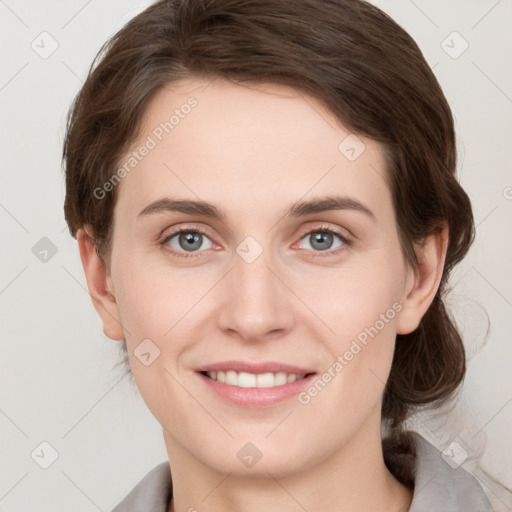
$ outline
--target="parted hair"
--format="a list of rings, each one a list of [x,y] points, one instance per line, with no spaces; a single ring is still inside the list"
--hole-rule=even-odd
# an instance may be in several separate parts
[[[411,436],[402,425],[418,407],[439,405],[453,395],[467,371],[463,341],[443,302],[450,270],[465,256],[475,236],[471,202],[456,178],[456,147],[452,112],[437,80],[414,40],[390,17],[373,5],[361,0],[159,0],[132,19],[101,48],[91,66],[86,80],[73,102],[68,115],[63,152],[66,187],[64,213],[72,237],[85,224],[91,224],[96,251],[108,269],[117,189],[100,198],[93,192],[111,178],[130,144],[135,140],[148,102],[165,85],[190,77],[223,78],[234,82],[286,84],[317,99],[354,133],[364,135],[380,143],[387,162],[386,177],[392,195],[402,251],[409,265],[417,265],[415,247],[445,224],[450,234],[440,288],[415,332],[397,336],[393,362],[383,398],[382,417],[388,428],[382,439],[385,463],[396,478],[408,486],[414,485],[415,451]]]

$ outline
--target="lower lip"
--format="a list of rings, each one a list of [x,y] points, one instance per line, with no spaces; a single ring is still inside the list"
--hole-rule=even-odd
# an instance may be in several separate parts
[[[297,395],[305,387],[309,385],[316,374],[312,374],[294,382],[269,388],[256,388],[258,387],[246,388],[226,384],[212,379],[200,373],[197,373],[206,385],[219,396],[225,400],[231,403],[239,406],[252,408],[267,407],[275,405]]]

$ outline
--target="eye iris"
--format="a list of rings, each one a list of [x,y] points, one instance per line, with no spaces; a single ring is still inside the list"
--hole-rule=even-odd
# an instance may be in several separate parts
[[[313,248],[320,250],[324,250],[329,249],[332,244],[333,240],[333,236],[331,233],[323,232],[319,232],[311,235],[312,244],[311,244]],[[326,244],[326,246],[321,244]]]
[[[188,232],[180,234],[179,241],[180,247],[187,251],[191,251],[199,249],[202,243],[202,234],[198,233]]]

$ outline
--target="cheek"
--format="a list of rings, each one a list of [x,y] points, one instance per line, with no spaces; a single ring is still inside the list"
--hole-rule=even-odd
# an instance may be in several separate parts
[[[123,284],[118,289],[118,306],[125,333],[129,362],[135,382],[142,398],[157,420],[172,431],[180,430],[180,422],[175,415],[169,414],[169,405],[172,404],[173,410],[187,410],[190,406],[190,397],[179,384],[183,379],[183,375],[180,371],[181,354],[186,351],[191,344],[194,337],[190,336],[191,326],[187,324],[189,311],[197,299],[198,290],[185,286],[177,272],[170,277],[165,275],[165,271],[152,269],[126,260],[118,269],[118,282]]]
[[[144,339],[149,338],[161,349],[166,341],[171,337],[180,323],[190,312],[200,297],[207,288],[205,283],[199,290],[200,279],[195,278],[190,281],[190,273],[182,272],[160,266],[156,267],[132,260],[124,260],[117,270],[117,282],[121,285],[115,290],[119,292],[118,309],[126,331],[127,345],[133,349]]]
[[[388,262],[381,260],[365,267],[347,269],[337,275],[333,274],[315,297],[310,293],[309,300],[314,307],[323,324],[329,328],[329,333],[321,338],[330,358],[321,377],[328,382],[325,388],[328,392],[321,390],[326,408],[329,401],[341,416],[345,418],[348,410],[352,414],[371,408],[379,401],[389,374],[393,357],[396,335],[396,320],[402,308],[403,270],[391,257]]]
[[[144,399],[156,392],[165,369],[173,372],[176,365],[176,361],[182,348],[174,336],[181,321],[187,314],[186,305],[193,302],[187,287],[181,286],[179,276],[175,276],[171,279],[166,279],[162,271],[156,271],[147,265],[140,264],[133,258],[123,260],[117,265],[114,277],[117,305],[125,335],[126,344],[133,376]]]
[[[403,268],[391,256],[386,263],[384,256],[373,260],[357,261],[337,269],[331,268],[322,270],[305,278],[295,277],[294,290],[304,304],[319,318],[318,327],[324,326],[329,345],[336,353],[348,349],[346,344],[359,336],[361,343],[369,336],[368,328],[374,336],[382,332],[383,337],[394,339],[394,329],[397,315],[402,307],[405,274]]]
[[[381,397],[391,367],[394,351],[396,332],[394,320],[390,319],[388,324],[380,318],[360,329],[354,335],[344,339],[339,345],[336,361],[342,365],[337,367],[341,374],[340,385],[344,394],[349,394],[353,396],[353,402],[356,408],[374,404]]]
[[[381,305],[376,302],[370,306],[366,301],[364,311],[358,312],[355,306],[352,317],[339,317],[337,326],[337,336],[333,337],[328,346],[331,358],[316,381],[297,398],[319,425],[326,424],[338,425],[335,430],[324,431],[320,434],[328,445],[345,442],[354,436],[371,417],[375,422],[380,416],[381,401],[393,359],[396,331],[395,318],[396,310],[384,301]],[[396,309],[400,308],[399,303],[394,303]],[[348,305],[344,314],[349,312]],[[380,318],[381,310],[384,316]]]

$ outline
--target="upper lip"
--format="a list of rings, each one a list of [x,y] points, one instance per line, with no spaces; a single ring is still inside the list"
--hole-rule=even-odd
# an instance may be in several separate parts
[[[314,370],[306,368],[274,361],[262,362],[228,361],[223,361],[199,367],[196,371],[201,372],[224,371],[228,371],[245,372],[254,374],[273,373],[283,372],[289,374],[303,375],[316,372]]]

